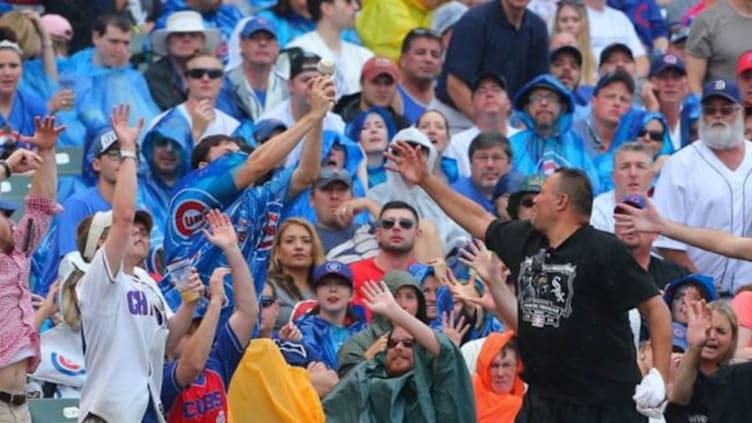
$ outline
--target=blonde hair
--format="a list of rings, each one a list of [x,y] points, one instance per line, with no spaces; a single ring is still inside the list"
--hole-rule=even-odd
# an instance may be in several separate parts
[[[12,30],[15,34],[16,38],[15,42],[18,44],[22,51],[21,60],[26,60],[32,58],[41,51],[41,39],[37,32],[35,25],[28,17],[17,11],[13,11],[5,14],[0,17],[0,25]]]
[[[292,278],[284,273],[283,265],[279,260],[277,256],[279,248],[281,244],[282,238],[287,229],[293,226],[303,227],[311,238],[312,244],[311,254],[312,260],[311,268],[309,270],[309,283],[311,274],[315,267],[323,263],[325,258],[323,245],[315,229],[311,223],[304,219],[292,217],[286,220],[280,225],[276,234],[270,254],[270,260],[268,270],[269,277],[276,282],[278,287],[283,290],[292,297],[302,299],[302,295]]]
[[[728,349],[718,365],[723,366],[729,364],[734,357],[736,353],[738,341],[738,320],[736,314],[727,301],[720,300],[711,302],[708,306],[713,313],[718,313],[724,316],[728,321],[731,327],[731,340]]]
[[[591,44],[589,28],[589,20],[584,5],[576,3],[572,1],[561,1],[558,5],[554,19],[554,33],[563,31],[559,26],[559,16],[562,10],[567,7],[572,8],[578,15],[580,19],[581,25],[580,31],[576,36],[578,46],[583,58],[583,62],[581,72],[581,85],[595,85],[596,81],[597,63],[594,58]]]
[[[62,319],[69,328],[76,329],[80,328],[81,318],[77,300],[76,287],[78,283],[84,275],[84,272],[74,266],[74,268],[63,282],[60,291],[59,306]]]

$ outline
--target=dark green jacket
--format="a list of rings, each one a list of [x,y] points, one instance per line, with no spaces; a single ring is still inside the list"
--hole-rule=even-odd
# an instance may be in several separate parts
[[[405,374],[397,377],[388,377],[385,362],[385,354],[381,353],[375,358],[357,365],[338,383],[333,391],[324,399],[323,404],[328,423],[464,423],[476,421],[474,397],[470,375],[460,351],[442,334],[436,334],[441,346],[439,355],[435,358],[420,346],[414,347],[413,369]]]

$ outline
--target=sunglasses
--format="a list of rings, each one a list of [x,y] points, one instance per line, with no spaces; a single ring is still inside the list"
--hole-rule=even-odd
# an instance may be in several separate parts
[[[387,343],[388,350],[389,349],[391,349],[395,348],[400,344],[402,344],[405,348],[409,348],[408,349],[413,347],[414,340],[412,339],[389,339]]]
[[[397,223],[401,229],[409,230],[415,226],[415,222],[409,219],[397,219],[399,220],[391,219],[384,219],[380,221],[380,225],[383,229],[388,230],[392,229]]]
[[[733,114],[738,111],[738,107],[734,105],[725,105],[717,107],[713,106],[706,105],[708,106],[702,106],[702,111],[703,115],[713,116],[720,112],[721,115],[725,117],[731,116]]]
[[[198,79],[203,78],[204,75],[208,75],[209,79],[217,79],[223,76],[223,69],[207,68],[195,68],[187,70],[185,74],[189,77],[194,79]]]
[[[527,208],[532,208],[534,205],[534,197],[526,197],[520,200],[520,205]]]
[[[649,139],[652,141],[658,142],[662,142],[665,135],[663,131],[650,131],[646,129],[643,129],[638,132],[638,137],[642,138],[648,135]]]
[[[277,301],[275,297],[269,296],[261,296],[260,301],[262,308],[266,308],[270,307]]]

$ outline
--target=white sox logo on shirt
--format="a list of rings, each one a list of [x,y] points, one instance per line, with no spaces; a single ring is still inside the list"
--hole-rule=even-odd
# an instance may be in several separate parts
[[[518,279],[519,283],[519,302],[523,321],[530,323],[534,327],[541,328],[545,326],[559,327],[561,318],[568,318],[572,312],[572,300],[574,293],[573,284],[576,274],[576,265],[570,264],[550,264],[542,263],[533,266],[534,257],[527,257],[521,265]]]

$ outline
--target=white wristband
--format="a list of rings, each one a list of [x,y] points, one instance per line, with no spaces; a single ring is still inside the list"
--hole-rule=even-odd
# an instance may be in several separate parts
[[[133,151],[127,150],[121,150],[120,152],[121,160],[123,160],[127,158],[131,158],[135,160],[134,161],[138,162],[138,158],[137,154]]]

